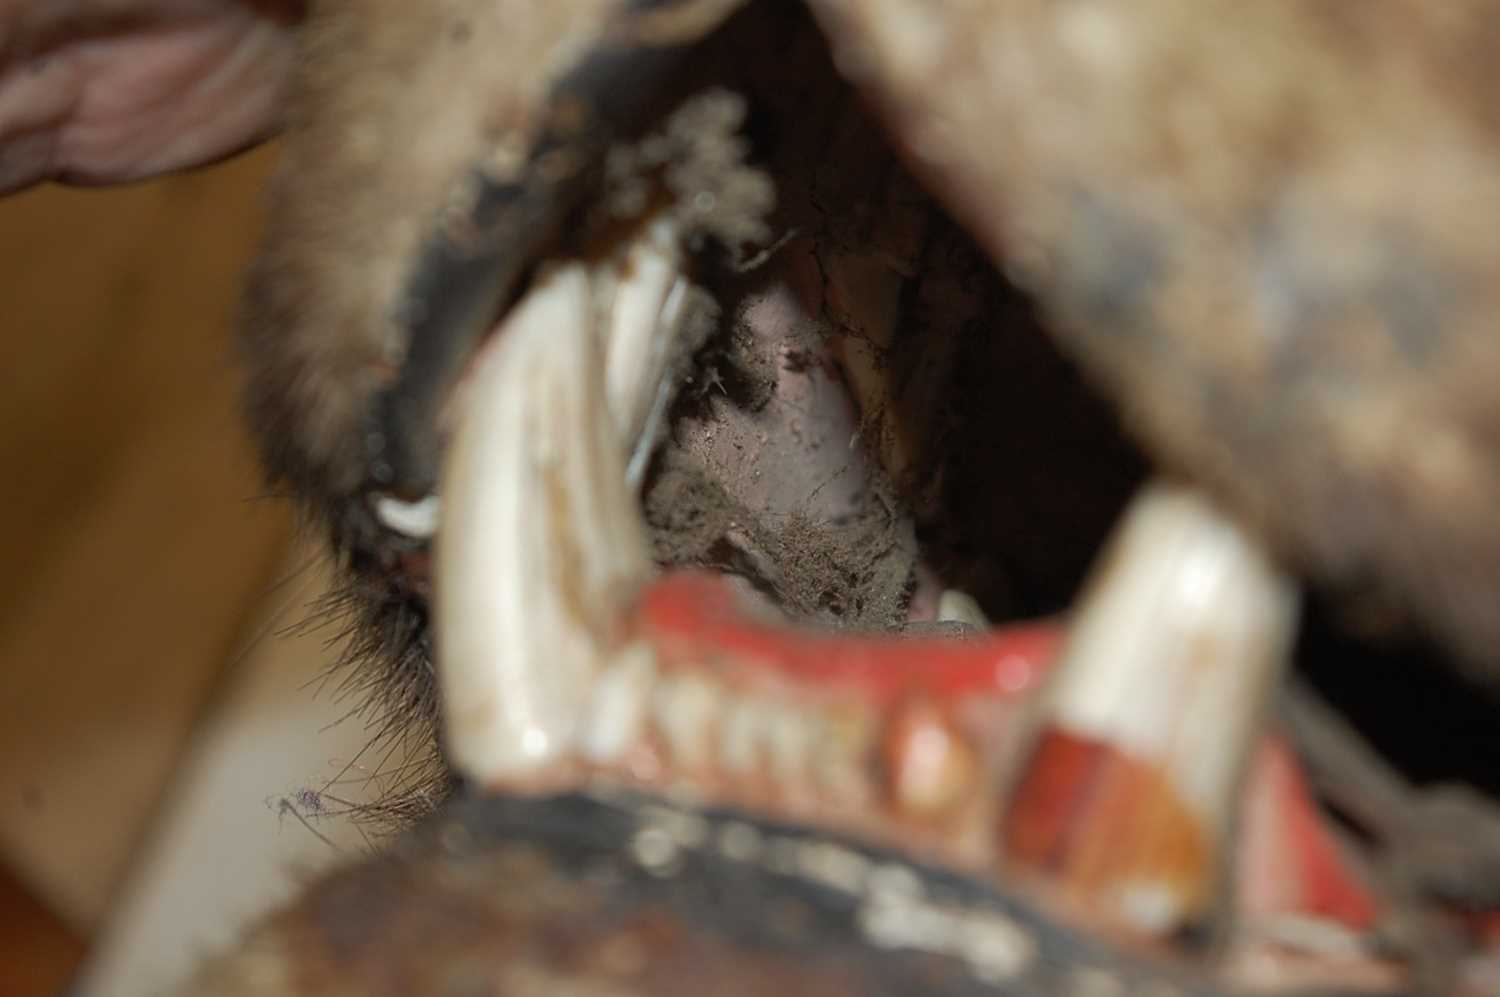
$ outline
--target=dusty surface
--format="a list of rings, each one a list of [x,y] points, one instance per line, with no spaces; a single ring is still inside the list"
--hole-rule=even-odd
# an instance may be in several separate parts
[[[672,432],[645,498],[660,561],[721,567],[746,576],[796,617],[863,629],[883,629],[924,613],[922,591],[942,582],[971,590],[997,619],[1054,611],[1064,606],[1105,531],[1142,472],[1141,462],[1041,329],[1030,307],[895,160],[882,134],[834,72],[822,43],[801,18],[744,16],[724,44],[714,79],[748,96],[756,160],[777,180],[777,203],[769,243],[751,264],[710,266],[703,279],[721,305],[722,325],[703,350],[674,411]]]

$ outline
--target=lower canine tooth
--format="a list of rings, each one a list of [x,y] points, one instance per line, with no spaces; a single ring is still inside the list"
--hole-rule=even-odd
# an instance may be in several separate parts
[[[1228,860],[1224,852],[1241,778],[1259,732],[1268,696],[1285,663],[1297,616],[1297,593],[1254,542],[1195,492],[1158,483],[1147,488],[1129,510],[1076,611],[1064,652],[1042,703],[1038,735],[1005,817],[1004,842],[1010,860],[1044,871],[1074,900],[1143,932],[1163,935],[1209,915]]]
[[[568,263],[543,273],[475,360],[443,474],[444,516],[436,543],[434,608],[437,660],[448,754],[460,772],[484,785],[531,773],[574,747],[577,719],[587,707],[591,686],[610,651],[609,642],[627,602],[650,568],[633,498],[627,489],[619,437],[605,402],[601,337],[592,321],[590,275],[581,263]]]

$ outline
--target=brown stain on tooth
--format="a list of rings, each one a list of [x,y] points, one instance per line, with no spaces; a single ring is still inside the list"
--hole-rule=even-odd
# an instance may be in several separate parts
[[[1160,768],[1098,740],[1052,728],[1040,738],[999,830],[1008,862],[1043,874],[1066,900],[1103,915],[1138,933],[1160,936],[1210,914],[1218,866],[1210,833]]]
[[[1065,649],[1039,705],[1036,741],[1029,751],[1002,826],[1002,840],[1011,862],[1037,870],[1077,907],[1139,934],[1161,938],[1219,915],[1213,901],[1222,881],[1242,776],[1263,724],[1266,698],[1285,666],[1297,615],[1298,598],[1292,585],[1252,539],[1195,491],[1159,481],[1142,491],[1122,521],[1074,612]]]

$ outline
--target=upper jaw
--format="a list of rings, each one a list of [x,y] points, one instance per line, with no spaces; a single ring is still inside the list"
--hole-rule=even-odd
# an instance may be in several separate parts
[[[261,439],[270,473],[330,516],[340,545],[378,554],[382,538],[364,505],[378,491],[416,502],[435,487],[444,439],[442,410],[479,343],[508,306],[544,247],[566,241],[568,216],[598,183],[608,145],[651,119],[664,86],[704,38],[740,5],[740,0],[699,0],[662,6],[599,0],[562,0],[540,17],[529,5],[451,0],[411,7],[396,0],[317,5],[304,28],[285,149],[275,179],[261,252],[249,275],[241,316],[247,415]]]

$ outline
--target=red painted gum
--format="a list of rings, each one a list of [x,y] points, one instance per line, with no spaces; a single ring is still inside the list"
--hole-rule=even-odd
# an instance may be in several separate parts
[[[1289,747],[1277,736],[1265,739],[1253,761],[1243,803],[1241,843],[1238,859],[1239,904],[1247,915],[1257,917],[1294,913],[1324,917],[1358,930],[1373,926],[1380,909],[1373,893],[1356,875],[1342,854]]]
[[[843,636],[762,623],[748,619],[739,607],[735,591],[722,576],[693,572],[672,573],[653,584],[641,599],[636,624],[639,632],[670,660],[711,662],[717,660],[778,671],[798,682],[849,689],[882,706],[915,692],[943,700],[981,693],[1017,699],[1037,689],[1060,644],[1062,632],[1056,624],[1044,623],[1007,627],[965,638]]]
[[[854,695],[891,714],[914,697],[952,703],[972,694],[1021,700],[1038,690],[1065,636],[1056,622],[1005,627],[972,637],[845,636],[759,621],[744,610],[733,584],[722,576],[701,572],[673,572],[654,582],[641,598],[634,621],[635,634],[651,643],[669,666],[730,666],[774,672],[795,686]],[[1000,834],[1007,859],[1038,871],[1073,892],[1101,890],[1120,876],[1147,873],[1169,880],[1194,906],[1206,899],[1197,890],[1210,879],[1211,850],[1195,819],[1148,764],[1131,760],[1110,746],[1054,729],[1043,733],[1017,785]],[[1278,737],[1268,737],[1257,752],[1246,782],[1235,870],[1237,901],[1243,914],[1260,917],[1294,913],[1329,918],[1358,931],[1372,927],[1380,911],[1377,897],[1346,861],[1289,747]],[[1485,934],[1500,937],[1500,918],[1486,919]],[[1130,828],[1149,828],[1156,841],[1140,840]]]

